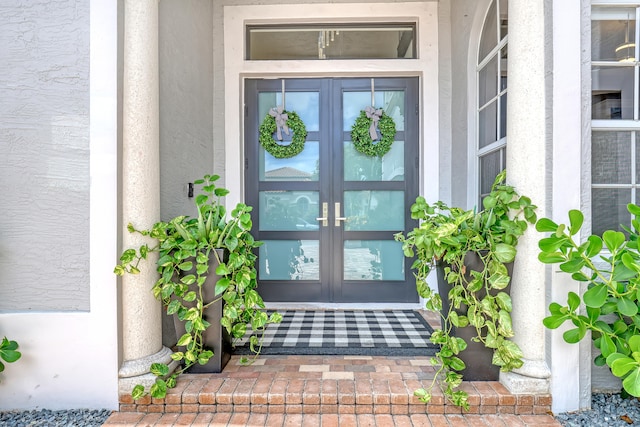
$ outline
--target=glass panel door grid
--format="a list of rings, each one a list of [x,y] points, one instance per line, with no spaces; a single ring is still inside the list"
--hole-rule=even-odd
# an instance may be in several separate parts
[[[417,163],[417,123],[413,123],[415,130],[407,131],[405,111],[409,102],[415,102],[414,94],[406,100],[408,82],[417,85],[416,79],[375,79],[375,106],[383,109],[395,120],[397,132],[392,149],[382,158],[366,156],[355,150],[350,139],[351,128],[360,111],[371,104],[370,79],[309,79],[286,81],[285,110],[296,111],[305,123],[308,135],[302,154],[289,159],[276,159],[260,147],[256,137],[247,138],[247,201],[256,207],[254,218],[258,239],[265,243],[259,248],[259,285],[266,300],[285,301],[405,301],[416,301],[415,286],[408,270],[410,260],[404,258],[400,244],[393,239],[394,234],[414,226],[406,207],[417,196]],[[252,98],[257,100],[255,114],[249,109],[246,134],[255,131],[271,107],[281,104],[280,82],[256,80],[247,83],[248,106]],[[411,137],[411,145],[407,152],[406,137]]]

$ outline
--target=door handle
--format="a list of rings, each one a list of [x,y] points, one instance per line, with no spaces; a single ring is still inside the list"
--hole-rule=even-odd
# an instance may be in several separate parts
[[[334,225],[335,227],[339,227],[341,225],[341,221],[346,221],[349,219],[348,218],[340,216],[341,208],[340,204],[341,203],[337,202],[334,204],[334,208],[335,220]]]
[[[317,221],[322,221],[322,226],[327,228],[328,224],[328,203],[324,202],[323,204],[322,202],[322,217],[316,218]]]

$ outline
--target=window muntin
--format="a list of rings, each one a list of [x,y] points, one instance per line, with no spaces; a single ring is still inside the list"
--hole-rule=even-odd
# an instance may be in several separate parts
[[[591,22],[591,103],[592,107],[591,172],[592,233],[599,234],[609,229],[623,230],[622,226],[629,226],[631,218],[626,209],[627,203],[639,203],[638,190],[640,186],[638,144],[640,140],[640,64],[638,60],[638,46],[634,43],[638,38],[637,20],[640,15],[640,3],[631,3],[617,6],[592,6]]]
[[[507,0],[493,0],[489,7],[482,31],[479,46],[476,74],[477,82],[477,149],[479,185],[479,205],[484,196],[489,192],[496,175],[506,167],[506,142],[507,62],[508,58],[507,41],[507,32],[508,4]]]
[[[321,24],[253,25],[246,26],[247,40],[245,59],[250,60],[310,60],[353,59],[417,59],[416,38],[416,23],[364,23],[362,24]]]

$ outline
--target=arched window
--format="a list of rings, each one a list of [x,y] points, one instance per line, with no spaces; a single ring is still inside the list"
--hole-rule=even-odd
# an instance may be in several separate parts
[[[507,26],[508,0],[492,0],[485,19],[480,39],[477,60],[477,101],[476,105],[477,123],[477,149],[479,180],[479,191],[480,199],[490,192],[492,184],[497,174],[506,167],[507,73]]]

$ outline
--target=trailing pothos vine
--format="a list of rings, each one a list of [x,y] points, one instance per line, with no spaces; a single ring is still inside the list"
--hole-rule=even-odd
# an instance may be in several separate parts
[[[376,109],[368,106],[365,110],[361,110],[359,115],[352,127],[351,134],[352,141],[356,150],[365,155],[376,157],[382,157],[390,150],[393,143],[396,132],[396,128],[394,120],[381,109]],[[381,137],[377,136],[376,128],[379,129]]]
[[[257,285],[255,264],[257,256],[252,251],[262,243],[255,241],[250,233],[252,226],[251,213],[252,207],[239,203],[228,215],[225,207],[221,203],[221,198],[230,193],[226,188],[216,187],[217,175],[208,175],[194,183],[202,185],[202,193],[194,199],[198,210],[198,217],[178,216],[167,222],[158,222],[148,230],[138,230],[131,224],[127,225],[129,232],[151,237],[157,241],[154,247],[144,244],[137,249],[126,249],[120,258],[121,263],[113,271],[118,275],[139,273],[138,265],[152,252],[158,252],[157,270],[160,276],[153,286],[153,295],[162,301],[169,315],[176,314],[185,324],[186,333],[178,339],[177,345],[186,349],[172,353],[171,358],[182,365],[171,374],[168,364],[153,363],[150,370],[157,378],[149,391],[152,397],[164,399],[168,388],[176,387],[177,377],[196,363],[206,364],[213,355],[212,351],[204,346],[203,333],[211,325],[204,317],[204,309],[220,299],[224,299],[224,305],[221,324],[233,339],[243,338],[247,330],[247,325],[251,325],[252,331],[262,334],[269,323],[281,322],[281,315],[275,312],[268,318],[263,300],[256,290]],[[206,301],[203,296],[203,285],[208,275],[216,273],[220,278],[215,285],[216,300]],[[255,334],[250,337],[250,348],[257,357],[261,348],[261,340]],[[132,398],[137,399],[147,394],[143,385],[136,385],[132,392]],[[211,255],[217,258],[218,266],[215,272],[209,271],[209,262]],[[229,259],[221,259],[216,249],[224,249]]]
[[[287,111],[281,108],[272,108],[265,117],[259,128],[259,141],[262,147],[270,154],[274,157],[281,159],[294,157],[303,151],[307,134],[307,131],[304,123],[295,111]],[[290,144],[280,144],[272,137],[276,132],[278,140],[283,141],[282,132],[288,135],[290,130],[293,132]]]
[[[512,304],[510,296],[504,291],[511,281],[506,265],[514,261],[519,237],[523,235],[528,225],[536,222],[535,207],[528,197],[520,196],[513,187],[505,184],[506,175],[504,171],[496,177],[491,192],[483,200],[484,209],[478,212],[449,206],[442,202],[430,204],[422,197],[418,197],[410,209],[412,218],[420,221],[419,226],[405,235],[396,234],[396,240],[402,242],[405,256],[415,259],[413,266],[418,294],[426,300],[426,308],[440,314],[442,318],[442,329],[434,331],[429,340],[441,348],[430,361],[437,367],[435,376],[428,386],[415,391],[415,395],[426,403],[430,401],[433,387],[439,385],[448,400],[468,410],[468,394],[458,388],[464,379],[460,372],[466,368],[465,363],[458,355],[467,348],[467,341],[454,335],[455,328],[472,327],[476,333],[475,339],[494,351],[492,364],[499,366],[502,371],[508,371],[523,365],[523,353],[517,345],[509,339],[513,337],[511,317]],[[449,310],[442,313],[443,302],[438,292],[428,286],[427,277],[439,262],[444,266],[444,277],[451,287],[448,294]],[[471,252],[481,257],[483,268],[477,272],[466,268],[465,259]]]

